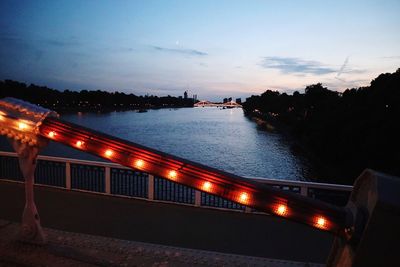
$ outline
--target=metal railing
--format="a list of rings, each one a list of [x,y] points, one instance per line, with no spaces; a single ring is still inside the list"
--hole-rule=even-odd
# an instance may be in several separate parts
[[[200,207],[235,210],[249,212],[258,212],[253,209],[226,199],[191,188],[160,177],[155,177],[146,173],[133,170],[115,163],[82,160],[47,156],[39,156],[35,176],[35,184],[60,188],[68,190],[76,190],[93,193],[144,199],[154,201],[169,202]],[[338,205],[346,205],[352,186],[321,183],[257,178],[248,178],[271,186]],[[16,153],[0,151],[0,180],[23,182],[23,177],[20,170]]]

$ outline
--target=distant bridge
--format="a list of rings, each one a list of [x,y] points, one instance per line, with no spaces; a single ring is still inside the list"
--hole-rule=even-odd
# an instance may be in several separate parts
[[[242,108],[242,105],[241,105],[237,103],[232,101],[224,103],[215,103],[208,101],[205,100],[198,102],[194,104],[194,107],[214,107],[231,108]]]

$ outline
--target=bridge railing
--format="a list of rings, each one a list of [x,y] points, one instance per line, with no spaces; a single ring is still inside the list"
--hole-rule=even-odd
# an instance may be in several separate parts
[[[152,201],[169,202],[200,207],[234,210],[248,212],[258,212],[250,208],[232,201],[191,188],[160,177],[155,177],[146,173],[141,172],[113,163],[46,156],[39,156],[35,176],[35,184],[85,192],[143,199]],[[275,187],[338,205],[344,205],[347,201],[353,186],[309,182],[285,180],[254,178],[248,177],[251,179]],[[16,152],[0,152],[0,180],[23,182],[23,177],[19,167]]]

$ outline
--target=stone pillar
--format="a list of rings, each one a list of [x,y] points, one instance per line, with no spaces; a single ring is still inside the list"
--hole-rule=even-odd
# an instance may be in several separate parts
[[[358,178],[355,183],[347,208],[352,212],[355,224],[349,233],[349,239],[337,237],[335,241],[328,261],[327,266],[331,267],[368,266],[399,266],[400,262],[399,258],[400,230],[400,178],[387,175],[367,169]]]
[[[11,140],[12,145],[18,156],[20,168],[22,173],[25,180],[25,195],[26,201],[23,213],[22,220],[22,227],[20,235],[21,240],[26,242],[38,244],[45,244],[46,240],[40,223],[40,219],[34,200],[34,175],[36,167],[37,156],[40,148],[47,144],[47,140],[42,140],[41,145],[31,146],[27,143],[22,143],[15,140]]]

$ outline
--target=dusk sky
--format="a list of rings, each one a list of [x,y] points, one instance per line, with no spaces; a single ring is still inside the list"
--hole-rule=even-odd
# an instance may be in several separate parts
[[[366,85],[381,72],[394,72],[400,65],[400,1],[203,1],[14,1],[1,0],[0,5],[0,80],[9,79],[46,86],[62,90],[98,89],[112,91],[117,90],[135,94],[180,95],[186,90],[202,99],[218,100],[222,97],[245,97],[261,93],[267,89],[283,91],[303,90],[306,85],[321,82],[329,88],[341,91],[348,88]]]

